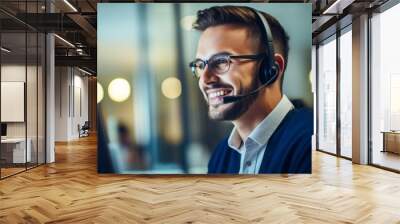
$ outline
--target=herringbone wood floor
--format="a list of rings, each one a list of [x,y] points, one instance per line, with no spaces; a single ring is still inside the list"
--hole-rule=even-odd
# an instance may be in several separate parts
[[[195,176],[186,177],[176,176],[156,176],[98,175],[96,171],[96,139],[92,137],[67,144],[58,144],[56,148],[56,163],[40,167],[7,179],[0,181],[0,223],[173,223],[349,223],[400,223],[400,175],[368,166],[351,165],[351,162],[318,152],[313,153],[313,174],[285,176],[276,175],[252,176],[223,176],[217,177]]]

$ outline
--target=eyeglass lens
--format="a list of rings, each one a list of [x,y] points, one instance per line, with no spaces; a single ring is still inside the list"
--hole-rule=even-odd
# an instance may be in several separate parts
[[[207,64],[208,64],[210,71],[214,73],[221,74],[228,71],[229,69],[230,64],[230,60],[228,55],[219,55],[217,56],[212,56],[208,61],[204,61],[200,59],[196,60],[193,65],[194,69],[192,67],[193,72],[195,73],[196,77],[200,77],[204,71],[205,68]]]

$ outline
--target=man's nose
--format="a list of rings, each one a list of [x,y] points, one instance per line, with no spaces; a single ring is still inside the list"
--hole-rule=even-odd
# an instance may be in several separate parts
[[[202,74],[200,79],[201,79],[204,84],[208,84],[218,82],[219,80],[219,76],[212,71],[209,67],[208,64],[204,69],[203,74]]]

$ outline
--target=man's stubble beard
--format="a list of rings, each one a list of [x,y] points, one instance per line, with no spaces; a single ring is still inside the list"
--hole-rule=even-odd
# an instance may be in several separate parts
[[[245,97],[245,98],[235,102],[229,104],[231,104],[226,109],[220,112],[217,108],[213,109],[209,106],[208,114],[210,118],[210,119],[218,121],[232,121],[237,119],[247,111],[250,106],[254,103],[257,98],[259,94],[260,93],[256,93],[256,94],[249,96]],[[257,80],[253,80],[251,84],[250,88],[245,89],[239,93],[237,94],[241,95],[245,95],[248,94],[257,88],[258,85]]]

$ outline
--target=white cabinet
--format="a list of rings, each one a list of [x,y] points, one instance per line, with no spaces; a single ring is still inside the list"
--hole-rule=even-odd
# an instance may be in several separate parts
[[[2,139],[1,142],[2,145],[7,145],[7,147],[12,147],[12,162],[15,163],[21,163],[30,162],[33,160],[31,159],[32,155],[31,150],[32,146],[32,142],[30,138],[28,138],[26,142],[27,144],[26,152],[25,149],[25,138],[9,138],[5,139]]]

